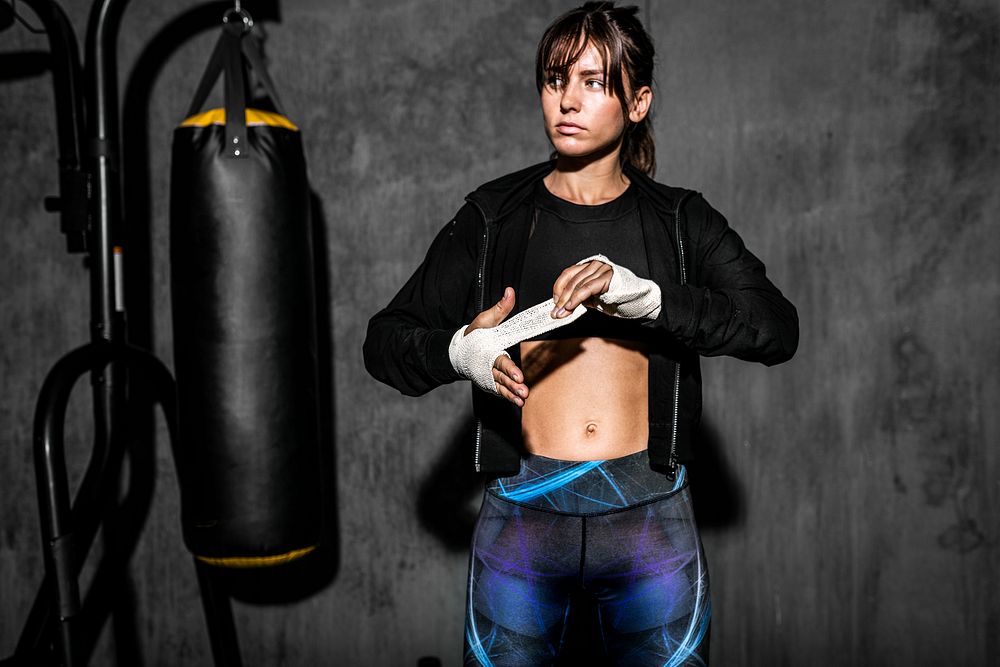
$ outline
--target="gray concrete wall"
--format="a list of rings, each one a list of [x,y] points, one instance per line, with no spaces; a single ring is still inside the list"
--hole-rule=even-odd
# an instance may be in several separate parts
[[[988,665],[1000,657],[1000,528],[1000,468],[997,377],[1000,280],[997,179],[1000,156],[1000,5],[988,0],[706,1],[695,3],[645,2],[643,16],[660,50],[655,120],[661,181],[700,189],[726,215],[799,309],[803,340],[796,359],[772,370],[727,359],[706,359],[704,460],[695,474],[714,591],[713,663],[723,665]],[[359,351],[367,319],[409,275],[432,236],[478,183],[547,156],[532,75],[534,46],[548,20],[573,3],[512,0],[484,3],[384,0],[343,3],[289,0],[281,4],[281,23],[265,23],[272,72],[306,141],[312,185],[322,206],[329,285],[324,321],[330,333],[335,445],[335,547],[324,554],[328,577],[304,595],[236,601],[235,616],[247,665],[412,665],[423,654],[460,664],[467,523],[477,498],[461,437],[469,412],[466,386],[448,386],[418,400],[403,397],[366,376]],[[31,452],[33,398],[54,360],[88,338],[87,274],[79,257],[66,255],[55,217],[42,211],[40,198],[57,190],[50,78],[36,77],[0,83],[0,444],[0,657],[11,653],[42,573]],[[211,664],[194,573],[180,538],[176,479],[161,423],[155,445],[143,445],[156,483],[121,604],[119,660],[110,623],[96,648],[95,664]],[[129,188],[148,188],[148,219],[129,223],[151,229],[148,253],[128,251],[151,277],[149,317],[133,324],[171,364],[167,227],[169,131],[182,117],[215,36],[205,32],[181,45],[149,84],[150,100],[130,122],[148,141],[147,174],[130,173]],[[124,19],[120,69],[123,88],[155,33],[193,3],[133,0]],[[83,381],[70,408],[71,478],[78,479],[90,438],[88,388]],[[0,35],[0,52],[45,49],[44,40],[15,27]],[[82,37],[87,8],[76,2],[69,10]],[[444,508],[438,520],[421,519],[422,508]]]

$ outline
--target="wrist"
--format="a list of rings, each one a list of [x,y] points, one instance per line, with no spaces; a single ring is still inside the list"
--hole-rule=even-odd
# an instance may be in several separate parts
[[[605,256],[598,254],[582,260],[577,264],[582,264],[596,260],[608,265],[613,271],[606,291],[596,297],[598,304],[596,309],[608,315],[628,319],[642,319],[655,320],[659,315],[662,304],[660,288],[654,281],[639,277],[627,268],[616,264]]]

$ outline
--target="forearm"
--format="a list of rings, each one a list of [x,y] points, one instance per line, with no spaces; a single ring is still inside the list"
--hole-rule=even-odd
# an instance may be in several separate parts
[[[795,307],[774,287],[710,288],[691,285],[670,285],[661,287],[662,307],[659,317],[649,325],[661,329],[686,346],[705,356],[728,355],[745,360],[772,365],[784,362],[792,357],[798,345],[798,319]]]
[[[476,238],[470,225],[457,223],[457,218],[445,226],[434,239],[422,262],[385,308],[374,315],[369,322],[363,348],[364,365],[372,376],[408,395],[421,395],[440,385],[460,379],[448,360],[448,344],[452,335],[467,320],[476,267]]]
[[[689,284],[661,284],[662,311],[649,325],[662,330],[687,347],[705,356],[726,355],[771,365],[787,361],[796,351],[799,335],[796,309],[767,276],[764,264],[746,248],[742,240],[721,215],[699,196],[691,199],[682,214],[685,226],[689,233],[687,252]]]
[[[440,385],[452,382],[461,378],[449,362],[448,347],[453,331],[446,329],[433,329],[414,325],[384,310],[371,319],[363,349],[365,369],[376,379],[395,388],[405,395],[419,396]]]

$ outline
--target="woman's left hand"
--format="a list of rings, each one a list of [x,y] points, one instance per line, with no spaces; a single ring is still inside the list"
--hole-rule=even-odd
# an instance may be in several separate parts
[[[558,318],[566,317],[577,306],[582,303],[586,304],[595,297],[607,292],[613,275],[613,269],[609,265],[597,260],[593,260],[584,264],[577,264],[564,269],[556,280],[553,287],[553,298],[556,303],[551,317]]]

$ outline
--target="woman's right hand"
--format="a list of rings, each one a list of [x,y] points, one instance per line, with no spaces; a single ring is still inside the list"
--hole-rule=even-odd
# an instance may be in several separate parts
[[[511,358],[504,354],[500,354],[494,361],[492,372],[498,389],[501,396],[519,407],[523,406],[529,392],[527,385],[523,383],[524,375]],[[500,301],[490,308],[479,313],[470,323],[466,329],[465,336],[477,329],[495,327],[502,323],[513,310],[515,303],[515,296],[513,288],[507,286]]]

